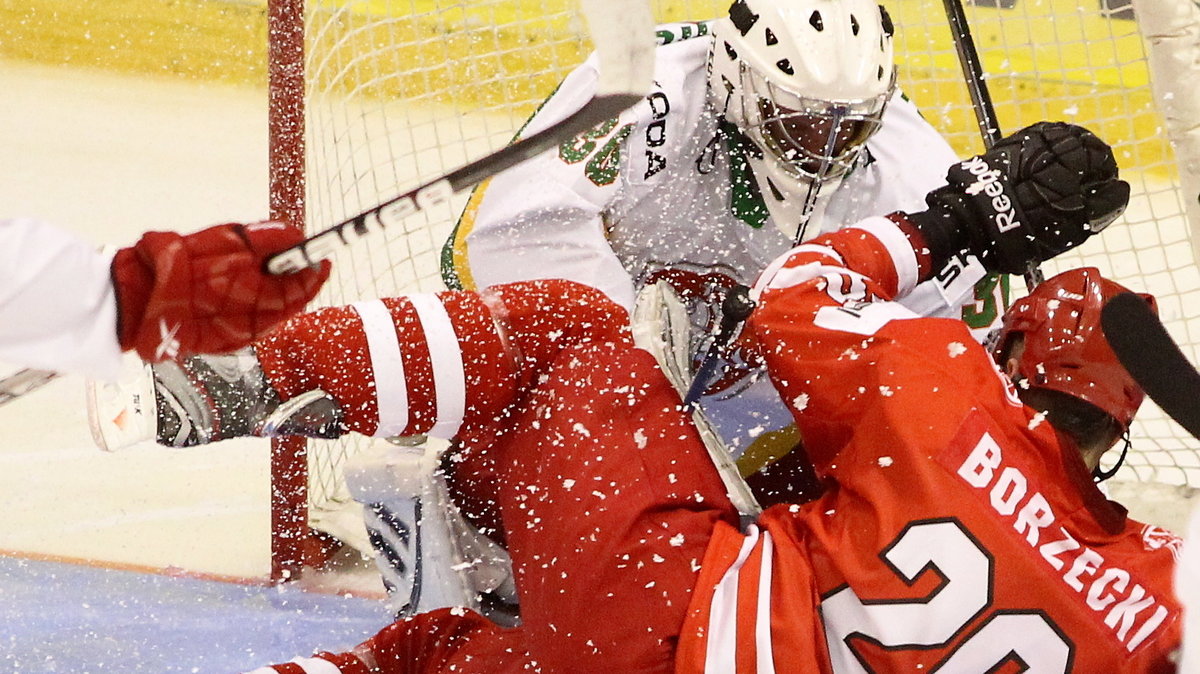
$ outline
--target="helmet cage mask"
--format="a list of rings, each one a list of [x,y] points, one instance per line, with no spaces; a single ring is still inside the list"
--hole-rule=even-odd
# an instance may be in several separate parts
[[[798,181],[816,181],[843,176],[855,165],[868,140],[880,127],[884,110],[896,86],[896,70],[894,66],[885,91],[869,98],[848,100],[831,100],[807,96],[791,90],[763,76],[743,61],[738,61],[741,94],[732,103],[739,106],[745,134],[768,155],[785,174]]]
[[[753,145],[771,181],[796,186],[818,186],[826,179],[838,179],[850,170],[861,157],[866,139],[879,128],[884,109],[897,84],[893,44],[894,26],[885,8],[874,0],[734,0],[727,15],[711,25],[714,40],[708,64],[709,91],[718,114],[738,128],[741,134]]]

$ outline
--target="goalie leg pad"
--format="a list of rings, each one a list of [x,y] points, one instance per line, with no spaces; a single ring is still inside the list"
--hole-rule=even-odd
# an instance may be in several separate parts
[[[516,593],[507,552],[468,525],[449,497],[449,490],[438,466],[443,448],[390,446],[368,450],[355,456],[345,470],[346,482],[353,497],[364,505],[364,520],[375,555],[375,561],[389,595],[389,608],[400,618],[440,608],[466,607],[482,613],[502,624],[511,624]]]
[[[664,280],[643,288],[639,293],[631,318],[634,343],[651,354],[668,380],[682,398],[690,387],[692,374],[690,366],[689,343],[690,324],[685,307],[677,295]],[[740,473],[731,453],[701,408],[697,406],[690,414],[711,459],[727,489],[727,494],[740,513],[747,518],[755,517],[761,510],[756,498]]]

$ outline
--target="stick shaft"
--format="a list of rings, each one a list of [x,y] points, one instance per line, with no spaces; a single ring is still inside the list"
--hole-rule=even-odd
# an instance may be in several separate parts
[[[978,55],[961,0],[943,0],[943,4],[972,104],[978,126],[985,148],[990,149],[1002,136],[999,122],[985,78],[981,60]],[[1031,289],[1042,282],[1044,277],[1037,263],[1031,261],[1024,275],[1027,287]]]
[[[555,146],[564,141],[616,115],[641,100],[643,94],[612,94],[594,99],[574,114],[550,127],[426,183],[309,237],[299,244],[269,257],[264,265],[271,274],[283,274],[302,270],[330,257],[338,250],[378,230],[383,230],[411,215],[447,201],[451,196]]]
[[[647,0],[580,0],[595,51],[599,76],[595,95],[575,113],[543,130],[313,235],[301,243],[268,258],[263,266],[269,273],[282,274],[300,270],[330,257],[339,249],[375,230],[447,200],[453,195],[555,146],[617,115],[638,102],[649,92],[653,81],[656,43],[653,18]]]
[[[1169,416],[1194,437],[1200,438],[1200,374],[1178,347],[1148,303],[1133,293],[1124,293],[1113,298],[1102,308],[1101,325],[1106,339],[1124,367],[1152,400]]]

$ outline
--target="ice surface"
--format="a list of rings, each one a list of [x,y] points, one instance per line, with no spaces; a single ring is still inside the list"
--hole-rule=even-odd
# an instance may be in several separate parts
[[[167,674],[171,673],[230,674],[310,654],[316,645],[328,650],[347,650],[371,635],[388,622],[387,611],[379,601],[306,592],[294,587],[269,588],[48,562],[0,558],[0,671],[24,674],[59,672],[95,672],[131,674]]]
[[[0,186],[4,215],[39,217],[71,230],[96,243],[126,245],[148,229],[194,230],[219,222],[262,219],[267,211],[265,102],[261,91],[130,77],[0,61],[0,78],[7,94],[0,108],[0,156],[5,157],[6,175]],[[229,443],[197,452],[166,451],[151,445],[112,455],[94,450],[87,429],[80,377],[67,376],[0,410],[0,548],[247,576],[264,575],[268,570],[267,447],[264,441]]]

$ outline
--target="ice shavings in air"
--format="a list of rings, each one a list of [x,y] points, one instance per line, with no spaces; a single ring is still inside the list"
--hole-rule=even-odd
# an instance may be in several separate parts
[[[644,449],[647,445],[648,440],[642,428],[640,428],[635,431],[633,435],[636,445],[640,449]]]
[[[797,411],[802,411],[807,408],[809,400],[809,395],[805,393],[801,393],[793,399],[792,404],[793,409]]]

